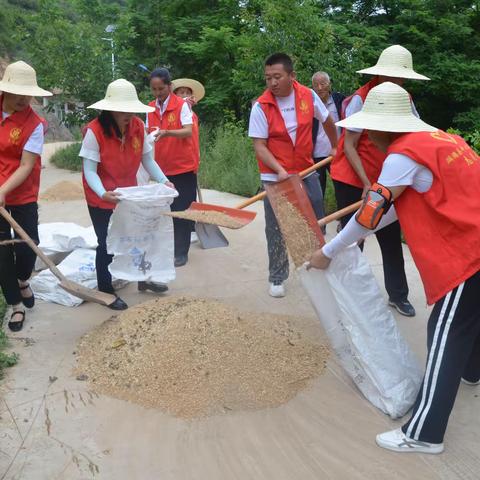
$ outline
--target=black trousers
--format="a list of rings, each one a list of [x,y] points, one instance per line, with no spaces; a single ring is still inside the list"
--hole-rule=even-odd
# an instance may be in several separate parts
[[[88,206],[88,209],[97,238],[98,245],[96,251],[96,259],[95,259],[98,290],[107,293],[114,293],[112,282],[112,277],[108,269],[109,266],[113,259],[113,255],[108,255],[106,243],[109,223],[113,210],[109,209],[104,209],[96,207]]]
[[[317,171],[319,178],[320,185],[322,190],[323,197],[325,198],[327,181],[327,171],[330,172],[330,164],[329,164],[319,168]],[[317,163],[328,157],[316,157],[318,158],[314,158],[314,162]]]
[[[17,244],[0,246],[0,285],[6,301],[8,305],[15,305],[22,302],[22,298],[17,280],[26,281],[30,278],[33,271],[36,259],[36,255],[26,243],[19,243]],[[27,204],[15,206],[6,206],[5,208],[33,240],[37,244],[39,243],[38,228],[38,204],[35,202]],[[0,216],[0,241],[3,241],[12,239],[11,228],[6,220]],[[14,238],[20,238],[15,233]]]
[[[480,380],[480,304],[478,298],[480,290],[480,271],[454,289],[436,303],[429,318],[427,332],[428,357],[424,379],[413,409],[412,418],[401,428],[409,438],[432,443],[442,443],[450,414],[454,404],[461,378],[473,382]]]
[[[168,176],[169,181],[173,182],[179,194],[174,200],[171,206],[171,211],[183,211],[190,207],[191,203],[196,200],[197,190],[197,176],[193,171],[181,174]],[[188,220],[173,218],[174,230],[174,253],[175,257],[188,255],[190,244],[191,233],[194,229],[194,222]]]
[[[375,233],[378,242],[382,253],[384,277],[385,287],[391,301],[403,301],[407,299],[409,291],[405,272],[403,252],[401,238],[401,231],[399,222],[397,221],[383,228]],[[334,181],[335,194],[337,202],[337,207],[340,209],[350,205],[361,199],[363,189],[342,182]],[[343,228],[353,215],[353,213],[341,218],[341,224]]]

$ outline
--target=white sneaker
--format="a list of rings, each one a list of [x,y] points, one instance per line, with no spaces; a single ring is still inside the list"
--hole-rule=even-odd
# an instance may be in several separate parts
[[[192,244],[198,242],[199,240],[197,235],[196,232],[191,232],[191,242]]]
[[[270,287],[269,292],[270,296],[277,298],[285,297],[285,289],[283,284],[275,285],[274,283],[270,283]]]
[[[480,385],[480,380],[476,381],[477,382],[472,382],[467,380],[463,378],[461,378],[461,382],[467,385],[474,386]]]
[[[383,433],[376,436],[376,442],[378,446],[392,451],[406,453],[417,453],[438,454],[444,451],[444,444],[442,443],[437,444],[414,440],[406,436],[400,428]]]

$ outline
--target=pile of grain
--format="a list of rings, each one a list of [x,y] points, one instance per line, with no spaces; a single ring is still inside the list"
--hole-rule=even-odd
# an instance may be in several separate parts
[[[309,260],[314,251],[320,248],[320,242],[316,235],[301,212],[284,197],[280,197],[275,202],[274,208],[275,214],[285,241],[288,250],[295,265],[299,267]]]
[[[185,219],[197,222],[222,226],[227,228],[236,229],[243,227],[245,224],[228,215],[221,212],[215,211],[189,210],[185,211],[166,212],[165,215],[168,215],[177,218]]]
[[[40,200],[48,202],[50,201],[53,202],[64,201],[79,200],[84,199],[84,193],[83,186],[79,183],[68,181],[62,181],[47,189],[47,190],[40,195]]]
[[[159,299],[131,308],[116,318],[108,321],[83,338],[79,344],[77,375],[86,375],[92,389],[99,393],[165,410],[178,417],[187,418],[199,417],[232,411],[256,409],[278,406],[288,401],[324,370],[329,350],[324,346],[310,341],[302,330],[296,327],[294,318],[285,316],[244,313],[214,300],[178,298]]]

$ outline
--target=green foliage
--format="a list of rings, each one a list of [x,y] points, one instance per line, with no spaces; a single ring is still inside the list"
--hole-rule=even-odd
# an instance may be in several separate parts
[[[79,155],[81,143],[75,143],[57,151],[51,158],[49,161],[59,168],[65,169],[78,172],[82,170],[82,159],[77,155]]]
[[[334,190],[333,183],[330,176],[327,174],[327,180],[326,191],[324,195],[324,199],[325,211],[326,215],[333,213],[337,210],[337,205]]]
[[[463,132],[457,129],[448,129],[447,132],[455,134],[461,136],[476,152],[476,153],[480,155],[480,130],[475,130],[471,132]]]
[[[4,351],[8,346],[8,339],[5,333],[1,327],[6,310],[6,304],[3,295],[0,294],[0,380],[4,375],[4,369],[11,366],[15,365],[18,361],[18,354],[14,353],[5,353]]]
[[[233,123],[226,123],[213,128],[201,127],[201,161],[199,175],[199,183],[202,188],[209,188],[246,196],[253,196],[258,192],[260,185],[257,163],[254,155],[252,143],[240,125]]]

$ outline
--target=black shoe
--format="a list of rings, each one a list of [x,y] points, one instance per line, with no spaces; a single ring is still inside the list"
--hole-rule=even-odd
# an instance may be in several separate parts
[[[19,321],[14,321],[16,322],[9,321],[8,324],[9,329],[13,332],[17,332],[22,330],[25,318],[25,311],[14,311],[11,315],[11,319],[16,315],[21,315],[23,320]]]
[[[161,283],[148,282],[144,281],[139,281],[138,284],[138,290],[141,291],[145,291],[149,290],[155,293],[163,293],[167,291],[168,291],[168,285]]]
[[[34,307],[35,302],[35,298],[32,290],[32,295],[28,297],[23,297],[22,295],[22,303],[23,303],[25,307],[29,308],[29,309]],[[28,283],[27,285],[19,287],[21,291],[28,289],[30,286]]]
[[[128,309],[128,306],[121,298],[117,297],[115,301],[109,305],[107,307],[113,310],[124,310]]]
[[[180,267],[185,265],[188,261],[188,256],[186,255],[181,255],[176,257],[175,256],[174,265],[176,267]]]
[[[416,313],[415,309],[408,300],[400,301],[395,301],[389,300],[389,305],[393,307],[401,314],[408,317],[412,317],[416,315]]]

